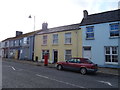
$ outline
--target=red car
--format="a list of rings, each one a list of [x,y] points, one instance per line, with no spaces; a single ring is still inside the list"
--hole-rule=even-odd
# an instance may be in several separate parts
[[[75,70],[80,71],[80,73],[84,75],[85,74],[88,72],[94,72],[95,73],[98,69],[98,68],[97,64],[95,64],[88,59],[86,58],[71,58],[71,59],[61,62],[57,62],[56,67],[58,70],[67,69],[71,70]]]

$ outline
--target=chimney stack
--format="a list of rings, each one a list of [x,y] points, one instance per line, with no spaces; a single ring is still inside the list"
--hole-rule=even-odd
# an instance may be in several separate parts
[[[16,31],[16,37],[23,34],[23,32],[21,31]]]
[[[48,28],[48,23],[43,23],[42,26],[42,30],[47,30]]]
[[[84,10],[83,12],[84,18],[87,18],[88,14],[87,10]]]

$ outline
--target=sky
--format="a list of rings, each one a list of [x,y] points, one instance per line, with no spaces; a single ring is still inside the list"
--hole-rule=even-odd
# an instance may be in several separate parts
[[[27,33],[33,31],[34,31],[34,19],[35,21],[35,30],[38,30],[42,28],[42,24],[43,22],[47,22],[48,24],[48,28],[56,27],[61,26],[73,24],[80,23],[83,17],[83,10],[87,10],[88,12],[88,14],[92,14],[99,13],[112,10],[118,9],[118,3],[120,0],[0,0],[0,41],[10,37],[14,37],[17,30],[18,31],[22,31],[23,33]],[[33,18],[28,18],[29,16],[30,14],[32,17]],[[35,15],[35,20],[34,18]]]

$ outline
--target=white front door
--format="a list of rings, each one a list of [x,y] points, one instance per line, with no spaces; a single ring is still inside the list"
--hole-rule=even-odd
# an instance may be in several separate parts
[[[91,47],[83,47],[83,57],[86,58],[91,59],[92,58],[91,53]]]

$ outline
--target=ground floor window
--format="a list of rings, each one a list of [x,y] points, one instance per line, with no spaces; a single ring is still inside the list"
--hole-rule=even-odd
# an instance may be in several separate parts
[[[65,50],[65,60],[67,60],[71,58],[72,56],[72,50]]]
[[[42,50],[42,58],[43,60],[46,53],[48,56],[48,60],[49,58],[49,50]]]
[[[108,46],[106,47],[105,48],[105,61],[107,62],[118,63],[118,47],[116,46]]]

